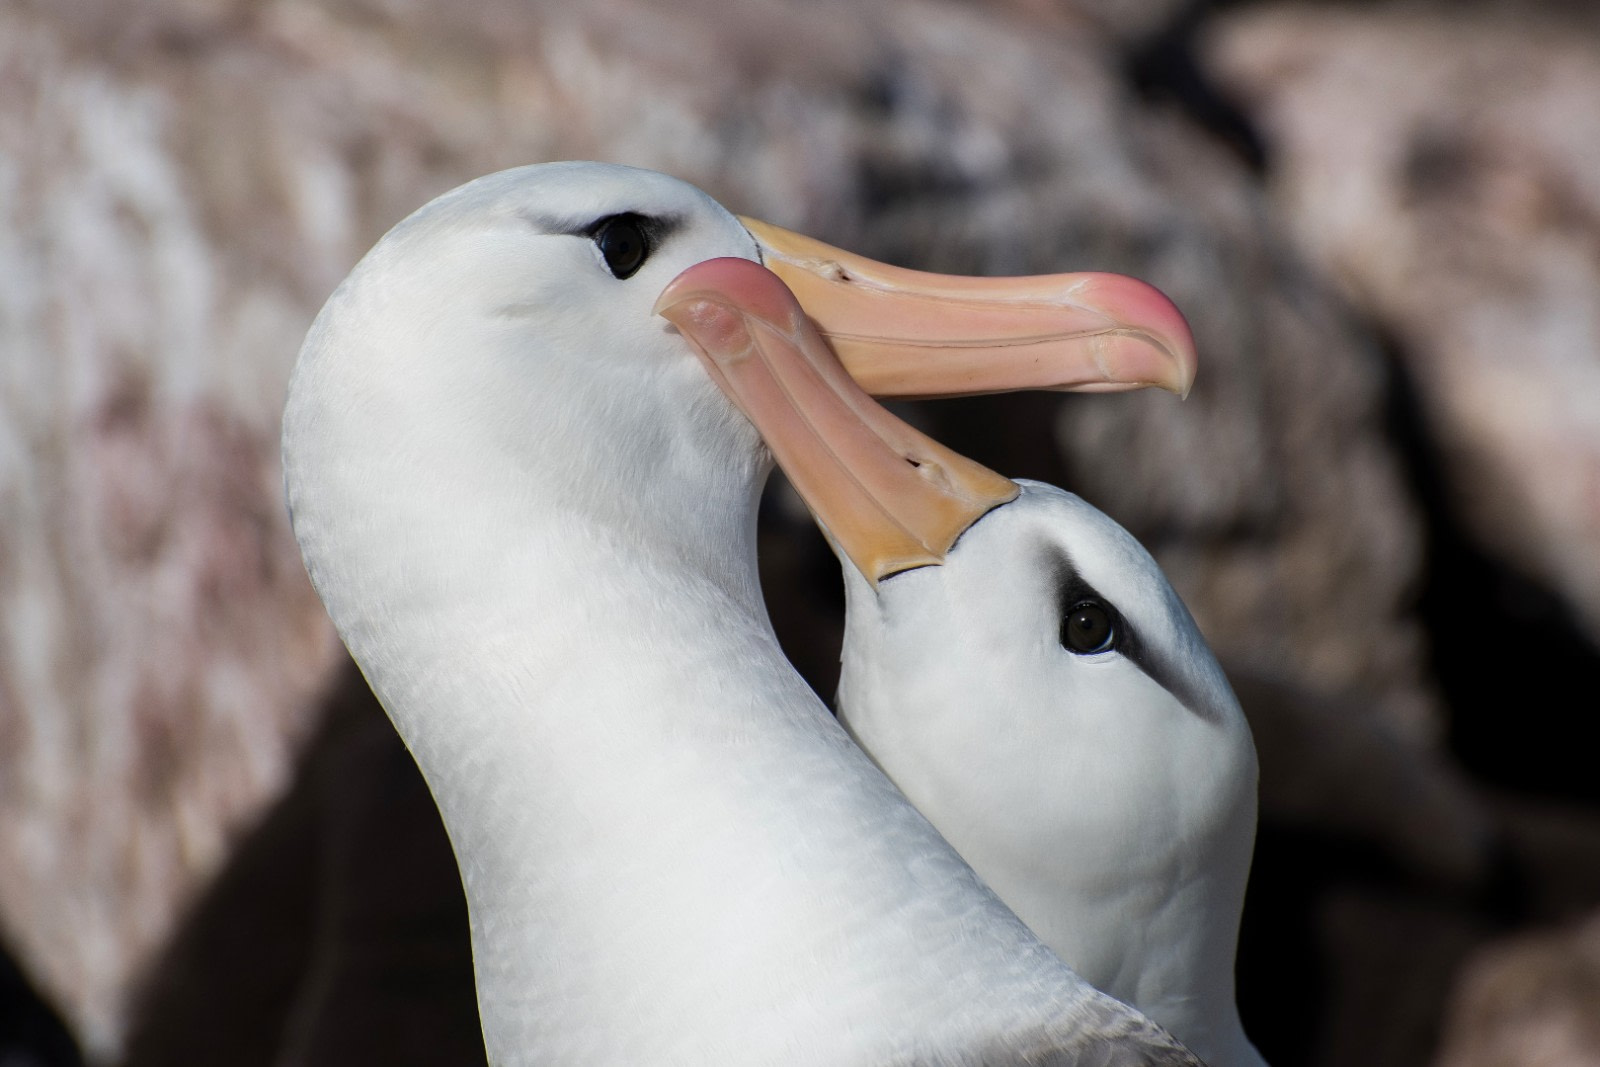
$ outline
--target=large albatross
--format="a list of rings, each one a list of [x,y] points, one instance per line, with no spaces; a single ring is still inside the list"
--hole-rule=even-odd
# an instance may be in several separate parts
[[[1121,526],[1073,494],[1035,481],[1012,482],[926,439],[855,387],[777,275],[753,263],[731,260],[693,267],[672,284],[663,299],[718,381],[762,432],[827,535],[844,569],[847,609],[838,712],[851,734],[1014,912],[1085,979],[1150,1015],[1214,1067],[1266,1067],[1240,1025],[1234,997],[1235,949],[1256,824],[1256,758],[1249,728],[1217,660],[1153,558]]]
[[[818,250],[781,231],[752,231],[696,188],[651,172],[597,164],[551,164],[496,173],[443,195],[393,228],[336,290],[310,330],[293,375],[284,420],[284,474],[293,523],[309,573],[338,630],[418,762],[444,818],[467,893],[481,1020],[494,1064],[1193,1064],[1191,1056],[1145,1017],[1088,987],[1005,908],[839,727],[780,654],[759,593],[754,556],[755,503],[771,462],[751,424],[718,390],[683,337],[652,310],[665,285],[689,266],[719,257],[803,259]],[[1042,295],[999,282],[952,283],[929,298],[910,276],[882,282],[856,261],[823,255],[805,308],[852,358],[851,372],[877,392],[950,394],[1027,385],[1133,387],[1181,375],[1189,338],[1164,298],[1128,279],[1062,277]],[[909,351],[950,358],[895,362]]]

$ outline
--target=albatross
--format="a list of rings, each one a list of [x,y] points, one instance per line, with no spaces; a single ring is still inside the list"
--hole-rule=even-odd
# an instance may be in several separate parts
[[[652,172],[589,162],[512,169],[471,182],[428,203],[385,235],[334,292],[310,329],[291,379],[282,432],[286,495],[305,566],[337,630],[420,766],[454,848],[467,899],[480,1013],[489,1060],[497,1064],[1194,1064],[1193,1056],[1142,1015],[1089,987],[1008,910],[853,742],[782,656],[766,615],[755,570],[755,505],[772,462],[755,429],[719,390],[677,329],[654,312],[664,287],[690,265],[722,258],[792,260],[816,282],[805,307],[851,359],[850,373],[877,393],[943,395],[1020,386],[1131,388],[1168,378],[1188,343],[1163,298],[1134,281],[1101,276],[1040,283],[951,282],[931,293],[782,231],[740,221],[695,187]]]
[[[698,311],[677,316],[713,375],[762,432],[839,555],[846,582],[846,620],[837,711],[851,735],[1009,907],[1082,977],[1155,1019],[1213,1067],[1266,1067],[1240,1025],[1234,997],[1235,952],[1256,824],[1257,761],[1248,725],[1224,675],[1186,608],[1147,551],[1115,521],[1073,494],[1036,481],[1011,481],[929,440],[856,389],[778,276],[752,263],[731,261],[691,268],[663,298]],[[1183,393],[1189,382],[1180,376],[1168,385]]]

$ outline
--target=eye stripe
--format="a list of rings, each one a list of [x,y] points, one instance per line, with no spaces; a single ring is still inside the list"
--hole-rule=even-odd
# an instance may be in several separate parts
[[[1076,605],[1089,601],[1095,602],[1107,612],[1116,637],[1112,648],[1107,650],[1120,655],[1172,695],[1190,712],[1208,719],[1215,718],[1204,710],[1207,704],[1189,681],[1189,675],[1171,657],[1172,653],[1146,643],[1120,610],[1082,577],[1069,557],[1064,554],[1053,557],[1053,580],[1057,591],[1056,616],[1062,619]]]

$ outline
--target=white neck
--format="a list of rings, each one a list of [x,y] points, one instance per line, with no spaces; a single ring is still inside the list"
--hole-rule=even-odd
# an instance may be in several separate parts
[[[334,301],[306,344],[285,417],[285,470],[297,537],[331,616],[429,781],[453,844],[467,893],[485,1039],[493,1063],[983,1063],[998,1050],[1125,1046],[1129,1027],[1008,913],[856,748],[782,657],[761,604],[752,547],[757,489],[766,472],[752,430],[714,394],[690,358],[642,388],[669,399],[647,418],[601,417],[614,392],[512,389],[416,351],[419,341],[391,336],[361,352]],[[483,411],[459,425],[440,414],[460,391],[472,390]],[[544,452],[511,446],[516,436],[549,433]]]

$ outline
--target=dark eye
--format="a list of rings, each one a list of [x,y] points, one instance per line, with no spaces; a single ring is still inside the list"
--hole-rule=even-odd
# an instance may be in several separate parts
[[[1072,607],[1065,615],[1061,630],[1061,642],[1064,647],[1077,654],[1093,654],[1109,650],[1115,645],[1116,634],[1110,613],[1099,603],[1092,601],[1083,601]]]
[[[626,214],[612,217],[602,222],[594,233],[594,240],[600,250],[611,273],[619,280],[632,276],[643,264],[651,251],[645,229],[639,216]]]

